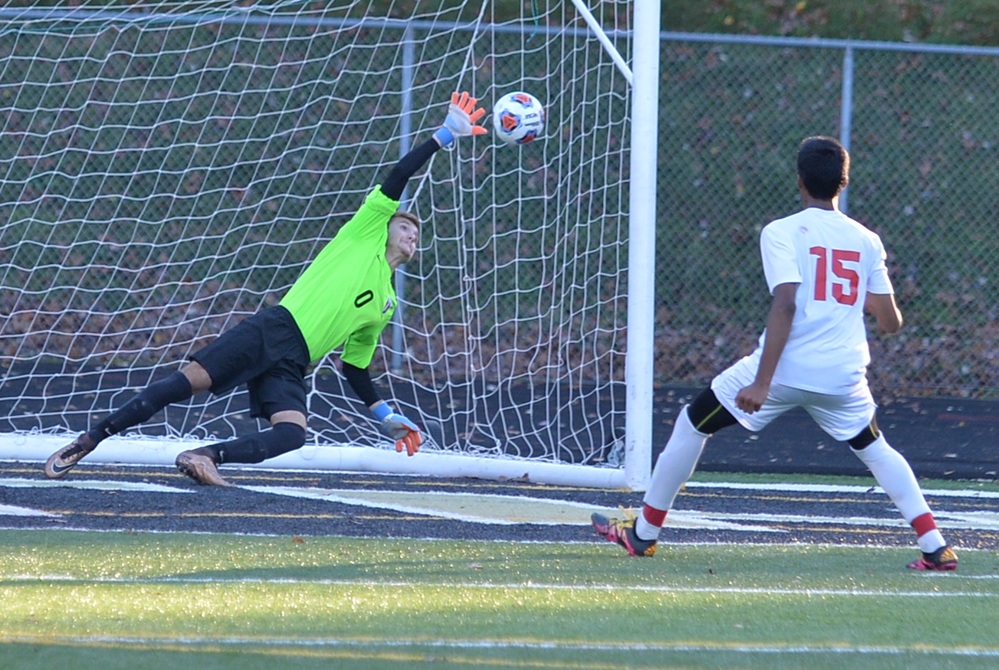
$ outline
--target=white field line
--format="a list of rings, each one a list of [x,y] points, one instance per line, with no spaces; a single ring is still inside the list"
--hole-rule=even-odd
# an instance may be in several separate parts
[[[261,493],[359,506],[370,509],[388,509],[402,513],[445,518],[465,522],[504,525],[590,525],[590,513],[598,512],[611,516],[620,515],[620,509],[566,500],[507,495],[426,491],[418,492],[364,489],[332,489],[268,486],[244,486],[240,488]],[[669,526],[679,528],[726,530],[749,532],[786,532],[764,526],[749,526],[736,515],[730,520],[715,519],[714,515],[691,511],[676,511],[668,520]]]
[[[932,598],[999,598],[999,593],[967,591],[941,592],[934,585],[933,590],[912,590],[906,591],[847,589],[804,589],[736,587],[687,587],[671,585],[613,584],[582,584],[536,583],[450,582],[445,585],[426,582],[396,580],[392,581],[239,577],[235,578],[156,577],[144,578],[86,577],[53,574],[49,575],[15,575],[0,578],[0,584],[47,582],[70,582],[100,584],[144,585],[171,584],[281,585],[362,588],[448,588],[459,589],[550,591],[572,591],[587,592],[624,591],[662,593],[813,596]],[[979,579],[999,579],[999,575],[975,576]],[[962,577],[950,572],[946,578],[951,581]]]
[[[178,488],[146,482],[134,482],[110,480],[86,480],[80,479],[58,480],[51,480],[16,478],[0,478],[0,487],[15,488],[71,488],[89,490],[170,493],[193,493],[192,490]]]
[[[403,513],[435,516],[466,522],[508,525],[517,524],[546,525],[589,525],[589,513],[595,511],[614,516],[618,510],[567,500],[493,494],[430,491],[418,492],[360,489],[323,489],[312,487],[242,486],[244,490],[268,494],[327,501],[378,509],[390,509]],[[880,527],[904,529],[908,526],[898,515],[887,518],[776,514],[739,514],[676,509],[667,519],[667,527],[779,533],[788,531],[761,524],[795,524]],[[54,481],[22,478],[0,478],[0,487],[23,488],[67,487],[93,490],[167,493],[193,493],[192,490],[141,482],[85,480]],[[740,489],[760,491],[862,493],[876,490],[859,486],[789,484],[747,484],[727,482],[702,483],[691,482],[686,486],[704,489]],[[948,528],[966,530],[999,530],[999,513],[990,511],[938,512],[935,517],[945,521]],[[935,490],[932,494],[974,499],[999,497],[996,492]],[[40,510],[0,505],[0,516],[53,516]]]
[[[0,478],[0,487],[36,488],[59,487],[106,490],[122,490],[191,493],[190,489],[181,489],[158,484],[135,482],[119,482],[111,480],[51,480],[20,478]],[[874,493],[885,495],[883,490],[877,486],[835,485],[785,483],[764,483],[706,482],[689,481],[684,486],[688,488],[749,490],[812,493]],[[943,497],[979,499],[999,499],[999,492],[964,489],[923,489],[924,495]],[[447,496],[475,495],[471,494],[450,492],[437,492],[438,495]],[[270,487],[245,486],[246,489],[265,489]],[[585,505],[564,501],[567,504]],[[322,471],[315,471],[324,474],[329,474]]]
[[[786,483],[752,483],[687,481],[686,488],[748,490],[811,493],[874,493],[885,496],[884,490],[877,486],[835,485]],[[51,480],[16,478],[0,478],[0,486],[43,488],[48,487],[101,488],[117,487],[124,490],[142,490],[191,493],[189,489],[182,489],[149,483],[127,482],[115,482],[108,480]],[[968,489],[923,489],[924,495],[942,497],[980,499],[999,499],[999,491],[984,491]],[[410,476],[390,473],[381,473],[386,477],[396,476],[401,478]],[[327,471],[309,470],[317,474],[331,474]],[[439,492],[443,495],[467,495],[459,493]],[[275,473],[287,470],[274,469]],[[242,487],[251,489],[255,487]]]
[[[766,484],[760,483],[704,482],[688,482],[684,485],[689,488],[719,488],[745,490],[795,492],[810,493],[874,493],[886,495],[880,486],[832,485],[781,483]],[[928,496],[945,497],[992,499],[999,499],[999,492],[989,491],[938,489],[923,489],[923,493]]]
[[[833,517],[827,516],[782,514],[701,512],[698,514],[713,520],[725,520],[735,522],[757,523],[766,522],[784,524],[805,524],[888,527],[908,528],[909,524],[900,517],[893,519],[862,517]],[[945,529],[988,530],[999,530],[999,513],[982,511],[965,513],[947,512],[938,512],[933,515],[938,521],[946,519]]]
[[[611,516],[619,516],[619,510],[578,502],[537,497],[445,492],[404,492],[389,490],[357,489],[331,489],[272,486],[244,486],[240,488],[261,493],[325,501],[377,509],[389,509],[402,513],[434,516],[467,522],[506,525],[522,524],[539,525],[589,525],[589,512],[598,512]],[[796,524],[879,527],[904,529],[909,526],[897,513],[888,518],[749,513],[706,512],[694,510],[673,510],[667,518],[666,528],[715,529],[748,532],[787,532],[764,524]],[[972,512],[968,513],[937,513],[937,519],[947,519],[947,528],[967,530],[999,530],[999,512]]]
[[[59,515],[29,508],[22,507],[3,504],[0,504],[0,516],[38,517],[51,518],[59,518]]]
[[[307,649],[326,648],[346,648],[369,649],[411,647],[415,648],[504,650],[509,649],[596,652],[665,652],[770,654],[831,655],[880,655],[895,656],[904,655],[999,658],[999,647],[934,647],[923,643],[916,646],[878,646],[866,645],[851,647],[838,643],[834,645],[766,645],[690,643],[682,642],[664,643],[652,642],[630,643],[585,643],[529,640],[485,640],[381,639],[319,638],[305,639],[283,638],[258,638],[161,637],[58,636],[0,635],[0,641],[9,643],[46,644],[53,643],[158,646],[212,646],[253,647],[270,646]]]
[[[776,546],[803,546],[819,548],[878,550],[892,550],[899,549],[899,545],[885,544],[875,542],[859,544],[824,542],[816,542],[805,545],[800,543],[777,545],[767,542],[721,541],[692,541],[682,543],[686,547],[756,547],[762,549],[772,549]],[[27,528],[0,525],[0,531],[23,532],[46,532],[92,534],[119,534],[127,532],[119,529],[57,528]],[[951,572],[927,572],[919,575],[918,578],[929,579],[970,580],[990,580],[999,579],[999,575],[968,575]],[[142,535],[154,536],[159,535],[167,535],[213,536],[219,534],[209,531],[178,531],[153,529],[142,531]],[[536,540],[483,539],[466,542],[497,544],[546,545],[552,542]],[[253,538],[266,538],[287,537],[286,535],[271,533],[230,532],[223,535]],[[441,538],[429,537],[386,537],[382,540],[396,540],[403,539],[408,543],[430,543],[441,542]],[[579,540],[566,540],[556,543],[563,546],[594,547],[599,542]],[[960,553],[993,553],[991,549],[958,546]],[[353,536],[329,535],[322,537],[352,541],[363,541],[376,539]],[[78,578],[71,575],[45,577],[49,579],[73,580]],[[23,579],[41,579],[31,576],[24,576]]]

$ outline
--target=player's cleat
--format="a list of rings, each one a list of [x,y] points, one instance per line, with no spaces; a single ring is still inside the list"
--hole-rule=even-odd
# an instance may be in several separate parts
[[[631,556],[642,557],[649,557],[654,556],[657,540],[644,540],[638,537],[634,528],[636,518],[626,510],[624,519],[609,518],[599,513],[592,513],[591,522],[597,533],[610,542],[614,542],[624,547]]]
[[[176,459],[176,465],[179,471],[203,485],[227,486],[233,486],[221,476],[217,468],[217,464],[211,451],[205,447],[181,452]]]
[[[87,433],[82,433],[70,444],[51,455],[45,464],[43,470],[45,475],[49,478],[56,479],[64,477],[81,459],[95,449],[96,445]]]
[[[924,571],[952,571],[957,569],[958,563],[958,558],[956,554],[949,545],[945,545],[931,553],[923,552],[921,557],[907,565],[908,569]]]

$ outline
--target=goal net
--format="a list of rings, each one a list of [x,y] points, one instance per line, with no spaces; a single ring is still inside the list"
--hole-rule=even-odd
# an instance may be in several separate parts
[[[336,447],[384,451],[374,468],[416,468],[424,456],[451,456],[486,463],[485,472],[535,474],[523,463],[614,468],[623,455],[629,127],[629,84],[568,3],[415,2],[207,2],[196,0],[68,9],[48,6],[1,8],[4,38],[0,47],[0,345],[0,438],[37,447],[39,458],[126,401],[134,392],[178,369],[188,355],[257,310],[275,303],[402,154],[441,125],[452,90],[470,90],[486,106],[510,90],[528,90],[544,102],[548,121],[543,138],[521,148],[504,147],[493,135],[460,141],[411,180],[403,204],[425,222],[418,256],[396,274],[401,307],[383,339],[371,371],[381,394],[423,427],[428,444],[416,459],[397,455],[343,381],[335,354],[318,364],[311,378],[308,458],[318,465]],[[180,448],[190,441],[222,440],[259,427],[248,417],[245,390],[218,397],[203,395],[170,407],[123,437]],[[602,2],[596,18],[611,33],[628,30],[630,2]]]

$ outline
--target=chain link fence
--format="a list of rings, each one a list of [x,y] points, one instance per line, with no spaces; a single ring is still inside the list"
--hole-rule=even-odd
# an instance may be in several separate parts
[[[0,299],[5,355],[13,358],[130,353],[172,346],[157,339],[172,320],[192,319],[169,308],[178,300],[220,316],[183,337],[185,347],[220,330],[227,311],[251,312],[285,286],[316,249],[286,242],[318,234],[328,217],[350,215],[379,168],[393,160],[401,111],[364,105],[361,91],[335,99],[278,100],[300,80],[350,84],[340,71],[307,72],[290,58],[292,44],[306,55],[323,43],[302,27],[204,28],[218,48],[199,50],[189,34],[128,31],[75,35],[70,47],[50,33],[25,32],[3,49],[2,90],[10,108],[0,145],[3,234],[0,265],[8,290]],[[908,327],[895,337],[872,337],[872,383],[878,393],[994,398],[999,392],[997,333],[999,241],[992,231],[996,211],[999,133],[994,82],[999,81],[999,50],[851,42],[664,34],[662,45],[657,252],[656,379],[664,384],[699,385],[754,347],[770,305],[756,243],[765,223],[799,209],[794,160],[800,139],[817,133],[843,137],[853,156],[852,184],[845,200],[849,213],[881,235],[889,252],[889,268]],[[599,110],[573,98],[573,81],[545,82],[537,75],[563,51],[539,52],[537,66],[522,73],[553,101],[551,131],[572,138],[575,125],[612,117],[607,130],[590,136],[621,154],[620,174],[595,174],[579,191],[612,192],[603,199],[624,204],[626,126],[606,101]],[[242,249],[185,262],[161,261],[177,238],[193,239],[192,255],[207,244]],[[253,36],[268,67],[241,65],[238,30],[266,31]],[[556,166],[529,164],[534,179],[515,183],[541,201]],[[321,176],[343,154],[353,162],[334,196],[321,186]],[[303,126],[314,130],[332,113],[344,128],[336,137],[318,133],[305,151],[299,147]],[[101,313],[135,314],[111,345]],[[496,237],[494,258],[513,260],[520,252],[517,237]],[[266,244],[237,221],[248,210],[272,237]],[[223,156],[215,134],[241,138],[239,156]],[[397,89],[394,53],[387,58],[382,86]],[[163,210],[173,213],[154,233],[135,233],[139,221],[161,221]],[[422,98],[433,93],[417,71],[419,110],[433,107]],[[119,68],[117,89],[99,88],[108,67]],[[112,39],[131,41],[128,59],[113,59],[122,49],[101,44]],[[531,290],[529,263],[511,291]],[[113,267],[132,282],[127,287],[107,284]],[[255,278],[231,273],[251,267],[261,285],[246,293]],[[593,243],[625,258],[614,240]],[[100,294],[78,306],[81,286]],[[162,92],[127,83],[160,80]],[[627,91],[614,83],[622,111],[627,108]],[[296,116],[270,114],[289,105],[300,111]],[[53,335],[53,324],[63,321],[69,335]],[[216,158],[230,167],[226,173],[209,167]],[[365,33],[359,30],[355,47],[366,50]],[[115,237],[138,241],[127,249]],[[599,301],[600,286],[585,295]],[[613,281],[590,269],[590,278]]]
[[[758,233],[766,223],[801,208],[794,175],[797,145],[806,136],[820,134],[840,137],[852,152],[851,183],[843,202],[849,214],[881,235],[889,254],[889,270],[907,324],[900,335],[872,338],[871,384],[879,394],[993,397],[999,393],[999,325],[999,240],[994,231],[999,205],[999,119],[996,114],[999,49],[989,49],[815,40],[745,38],[670,34],[663,40],[660,127],[657,351],[656,378],[671,383],[702,383],[754,347],[765,322],[769,301],[758,250]]]

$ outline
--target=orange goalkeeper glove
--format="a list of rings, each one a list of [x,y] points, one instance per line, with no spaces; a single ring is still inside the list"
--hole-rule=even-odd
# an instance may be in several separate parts
[[[405,448],[409,456],[413,456],[418,450],[422,440],[418,426],[404,415],[397,413],[383,401],[374,406],[371,410],[375,418],[379,420],[382,431],[396,441],[396,451],[400,452]]]
[[[470,96],[468,92],[454,92],[452,96],[447,116],[442,127],[435,132],[433,136],[442,147],[449,145],[458,137],[484,134],[488,132],[486,128],[476,123],[487,113],[484,108],[476,108],[477,99]]]

